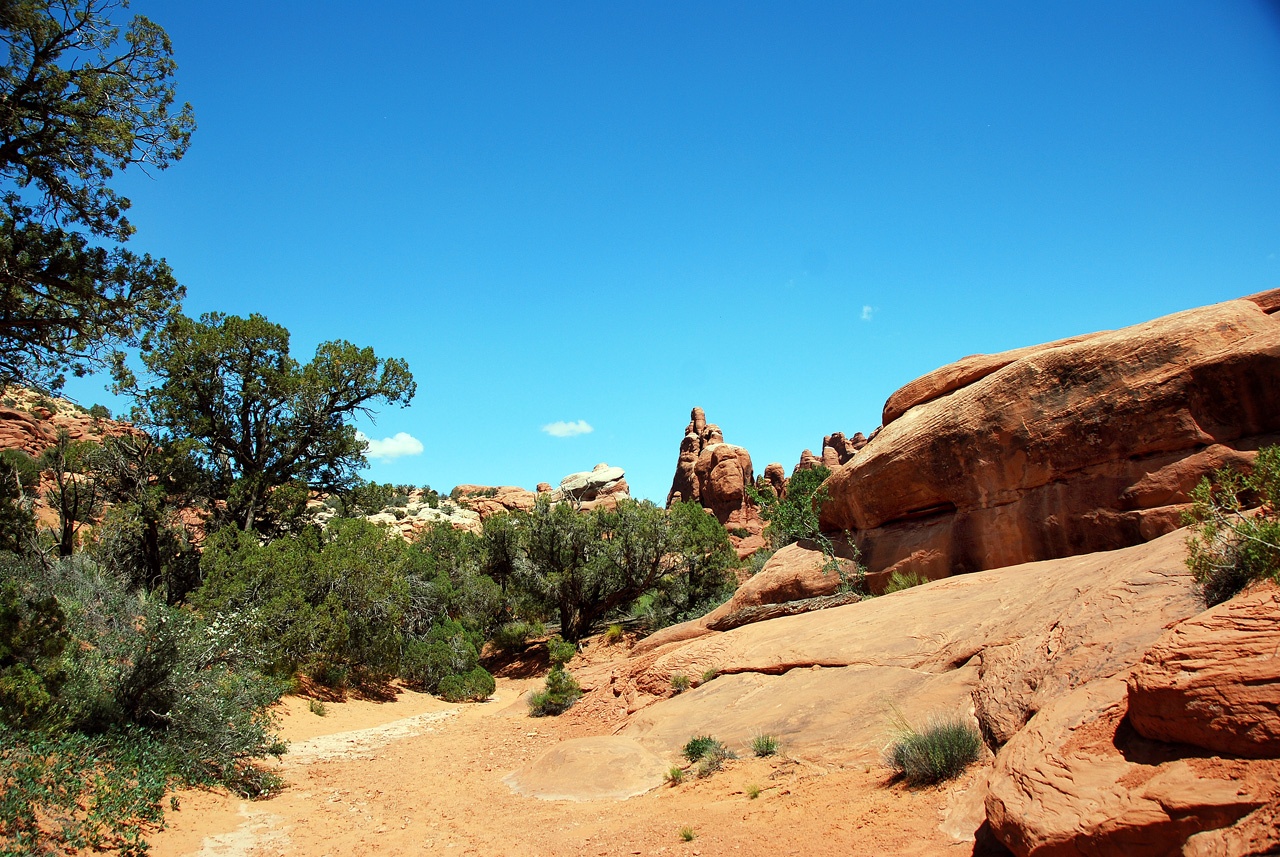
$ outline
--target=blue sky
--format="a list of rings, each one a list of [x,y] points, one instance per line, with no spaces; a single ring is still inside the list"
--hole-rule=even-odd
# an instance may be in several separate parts
[[[174,43],[181,97],[194,105],[198,127],[186,159],[157,176],[127,175],[119,184],[133,200],[134,249],[166,257],[188,290],[186,312],[261,313],[292,331],[295,357],[306,361],[318,342],[341,337],[408,360],[419,386],[411,408],[386,410],[362,430],[378,440],[403,432],[422,443],[422,453],[371,462],[369,478],[447,489],[458,483],[533,485],[605,462],[625,468],[634,494],[662,502],[670,485],[683,429],[695,404],[751,453],[758,474],[770,460],[791,466],[826,433],[874,430],[886,396],[915,377],[960,357],[1121,326],[1280,285],[1280,12],[1260,2],[577,3],[134,2],[132,9],[165,26]],[[92,380],[68,385],[77,399],[123,407]],[[543,426],[585,422],[592,431],[552,436]]]

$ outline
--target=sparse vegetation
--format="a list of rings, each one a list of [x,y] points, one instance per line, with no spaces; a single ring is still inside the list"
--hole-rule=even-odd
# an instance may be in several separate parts
[[[900,723],[898,736],[888,751],[888,765],[910,785],[928,785],[956,777],[969,765],[978,760],[982,745],[982,739],[977,729],[965,720],[959,717],[948,719],[931,719],[924,728],[917,730],[905,722]]]
[[[711,682],[720,676],[718,669],[713,667],[704,671],[701,677],[701,683],[704,684]]]
[[[684,776],[684,770],[678,766],[671,766],[664,776],[664,781],[673,786],[678,785],[683,782]]]
[[[696,762],[702,758],[712,747],[719,743],[710,735],[693,736],[686,744],[682,750],[682,754],[689,762]]]
[[[753,736],[750,742],[750,747],[755,756],[760,757],[765,757],[776,755],[779,751],[779,743],[776,736],[762,733]]]
[[[758,798],[762,791],[760,786],[755,784],[750,784],[746,787],[745,792],[749,799],[754,800]]]
[[[674,695],[678,695],[690,689],[691,685],[691,680],[686,676],[682,674],[673,674],[670,679],[670,685]]]
[[[889,594],[922,585],[929,582],[929,578],[915,571],[904,572],[895,570],[891,575],[885,587],[883,594]]]
[[[1227,467],[1217,471],[1212,479],[1205,478],[1193,492],[1193,504],[1184,521],[1191,527],[1188,537],[1188,566],[1200,586],[1206,603],[1211,606],[1226,600],[1253,581],[1261,579],[1280,579],[1280,445],[1259,450],[1248,475]]]
[[[682,754],[692,763],[697,763],[696,774],[699,778],[705,777],[721,769],[725,761],[736,758],[735,754],[722,742],[708,735],[702,735],[691,738],[682,750]]]
[[[322,717],[327,715],[327,709],[323,701],[316,699],[311,699],[309,702],[309,710],[317,716]]]
[[[624,635],[624,630],[621,624],[611,624],[606,631],[604,635],[604,642],[608,645],[615,645],[623,639]]]
[[[690,826],[685,826],[680,829],[679,833],[682,840],[686,842],[689,842],[696,838],[696,831]]]
[[[544,689],[532,694],[528,703],[531,716],[537,717],[558,715],[569,709],[581,695],[581,687],[568,671],[561,666],[556,666],[548,673]]]

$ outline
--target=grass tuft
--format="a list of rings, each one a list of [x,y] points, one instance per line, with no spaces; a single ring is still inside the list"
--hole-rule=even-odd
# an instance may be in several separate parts
[[[322,700],[312,699],[309,702],[309,710],[317,716],[323,717],[327,715],[327,709]]]
[[[759,734],[750,739],[750,746],[755,756],[760,757],[765,757],[775,755],[779,752],[779,743],[776,736],[769,734]]]
[[[956,777],[970,764],[978,760],[983,743],[978,730],[961,718],[946,719],[931,719],[923,729],[918,730],[902,723],[899,736],[888,751],[888,765],[911,786],[932,784]]]
[[[680,829],[679,834],[682,840],[686,842],[692,841],[697,835],[693,828],[690,826],[685,826]]]
[[[678,785],[683,782],[684,776],[684,770],[678,766],[671,766],[664,776],[664,781],[673,786]]]
[[[762,791],[760,786],[755,784],[751,784],[747,786],[745,791],[749,799],[754,800],[758,798]]]
[[[691,687],[691,680],[686,676],[682,674],[673,674],[670,679],[670,684],[675,695],[682,693]]]

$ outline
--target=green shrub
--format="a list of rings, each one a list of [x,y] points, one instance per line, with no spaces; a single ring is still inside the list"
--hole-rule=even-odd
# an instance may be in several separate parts
[[[710,735],[693,736],[686,744],[682,750],[682,755],[690,762],[697,762],[716,747],[723,745]]]
[[[481,702],[492,696],[496,688],[496,684],[492,675],[482,667],[477,667],[463,675],[450,675],[440,682],[438,694],[445,700],[451,702],[459,702],[468,701]]]
[[[317,716],[323,717],[327,715],[327,709],[322,700],[312,699],[309,702],[309,710]]]
[[[616,644],[622,640],[624,636],[624,630],[621,624],[611,624],[606,631],[604,635],[604,642],[608,645],[612,645]]]
[[[545,626],[539,621],[514,620],[501,626],[493,632],[490,641],[498,650],[510,652],[523,647],[531,637],[536,637],[545,634]]]
[[[682,840],[688,842],[696,838],[696,833],[691,826],[684,826],[680,829],[679,834]]]
[[[683,782],[684,776],[684,770],[678,766],[671,766],[664,776],[664,781],[672,785],[678,785]]]
[[[920,731],[905,724],[901,727],[899,736],[889,749],[888,762],[891,768],[911,785],[932,784],[956,777],[970,764],[978,760],[983,743],[978,730],[961,718],[949,719],[933,719]]]
[[[677,695],[686,691],[691,687],[691,680],[686,676],[682,674],[673,674],[670,679],[670,685],[673,691],[673,694]]]
[[[401,659],[400,675],[407,682],[431,693],[440,693],[443,682],[448,678],[465,676],[479,667],[478,635],[467,630],[462,624],[452,620],[444,620],[433,625],[424,638],[411,640],[406,646]]]
[[[1261,449],[1253,462],[1252,472],[1246,475],[1228,468],[1217,471],[1212,480],[1205,478],[1193,493],[1193,504],[1184,521],[1190,526],[1187,563],[1200,587],[1206,603],[1211,606],[1226,600],[1253,581],[1261,579],[1280,579],[1280,445]],[[1259,507],[1255,513],[1247,511],[1254,506]]]
[[[909,572],[893,571],[884,590],[885,595],[922,585],[929,582],[929,578],[917,572]]]
[[[550,662],[553,666],[562,667],[568,663],[577,652],[576,646],[556,635],[550,638],[547,645]]]
[[[112,414],[110,409],[103,405],[99,404],[95,404],[88,409],[87,413],[95,419],[112,419]]]
[[[548,674],[544,689],[533,694],[529,701],[530,714],[535,717],[548,716],[557,716],[570,708],[581,695],[581,688],[575,679],[561,666],[555,666]]]
[[[712,667],[704,671],[701,677],[701,683],[705,684],[710,682],[721,676],[717,668]]]
[[[746,787],[745,792],[749,799],[753,800],[758,798],[762,791],[760,786],[755,784],[750,784]]]
[[[244,617],[219,617],[212,623],[133,590],[125,579],[107,573],[82,554],[44,567],[9,555],[1,555],[0,570],[3,588],[0,641],[5,651],[3,721],[28,728],[25,732],[4,727],[12,740],[0,739],[0,747],[11,747],[0,780],[23,783],[17,793],[55,826],[66,822],[89,842],[110,842],[121,835],[113,813],[126,811],[145,818],[136,801],[158,801],[166,782],[227,786],[249,797],[277,788],[280,779],[255,767],[256,760],[283,752],[269,708],[283,688],[258,673],[259,655],[252,648]],[[9,802],[2,821],[5,838],[22,840],[25,823]],[[105,764],[91,761],[99,753]]]
[[[334,520],[323,535],[313,527],[262,544],[256,533],[225,529],[208,538],[199,565],[205,581],[191,599],[206,615],[251,613],[256,617],[254,638],[274,673],[284,678],[298,671],[350,670],[349,677],[355,681],[378,680],[398,674],[404,640],[403,630],[410,610],[409,587],[404,570],[412,559],[408,545],[365,520]]]
[[[760,757],[765,757],[777,754],[779,750],[779,742],[776,736],[768,734],[759,734],[752,737],[750,741],[750,746],[755,756]]]
[[[163,826],[162,800],[169,777],[165,755],[160,743],[137,730],[98,736],[69,733],[50,734],[13,730],[0,725],[0,778],[5,784],[0,793],[0,855],[59,854],[82,849],[88,851],[112,850],[122,855],[143,855],[148,850],[144,835]]]

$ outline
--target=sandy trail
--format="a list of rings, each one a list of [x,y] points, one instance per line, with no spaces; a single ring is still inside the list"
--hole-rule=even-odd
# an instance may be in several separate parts
[[[277,767],[289,787],[268,800],[245,801],[223,792],[180,791],[180,810],[168,813],[168,828],[151,837],[155,857],[271,857],[287,855],[508,855],[526,857],[561,855],[883,855],[888,854],[969,855],[973,844],[954,841],[940,830],[949,797],[962,792],[968,780],[937,789],[914,791],[886,784],[887,774],[879,765],[839,770],[787,759],[741,759],[709,778],[657,789],[625,801],[548,801],[514,794],[502,779],[564,740],[607,731],[554,718],[529,719],[520,694],[540,681],[499,679],[496,701],[475,705],[451,705],[422,694],[402,692],[394,702],[327,702],[328,716],[311,714],[306,699],[290,698],[283,703],[282,731],[294,749]],[[744,793],[750,783],[762,787],[755,801]],[[688,825],[697,835],[685,843],[678,832]]]

